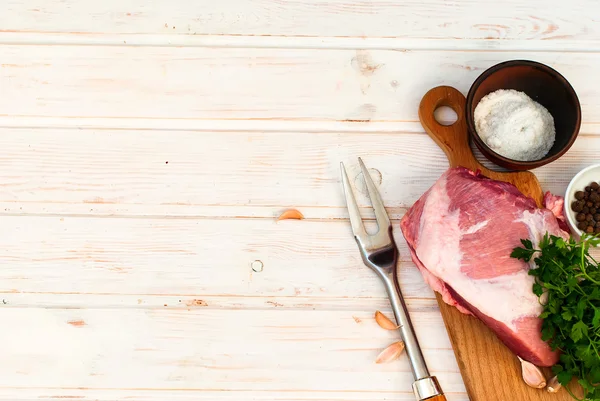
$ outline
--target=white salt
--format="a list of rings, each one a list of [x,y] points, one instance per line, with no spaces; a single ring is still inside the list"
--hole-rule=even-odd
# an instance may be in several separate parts
[[[554,119],[547,109],[521,91],[500,89],[490,93],[481,99],[475,109],[474,115],[476,131],[487,146],[497,153],[505,157],[520,161],[531,161],[540,159],[545,156],[552,147],[555,140],[555,132]]]

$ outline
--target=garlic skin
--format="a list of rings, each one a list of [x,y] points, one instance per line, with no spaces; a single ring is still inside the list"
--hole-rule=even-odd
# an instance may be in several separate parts
[[[387,317],[382,313],[380,311],[376,311],[375,314],[375,319],[378,325],[382,328],[388,330],[395,330],[399,328],[399,326],[395,324]]]
[[[300,220],[304,219],[304,218],[303,214],[299,211],[295,209],[288,209],[281,214],[277,220],[280,221],[280,220],[295,219]]]
[[[383,363],[387,363],[395,360],[399,358],[403,351],[405,346],[403,341],[398,341],[391,344],[378,355],[375,361],[378,364]]]
[[[562,386],[558,381],[558,379],[556,375],[549,380],[547,387],[547,391],[550,393],[556,393],[560,390]]]
[[[531,387],[540,389],[546,387],[546,379],[543,373],[538,367],[533,364],[518,357],[521,363],[522,371],[522,375],[523,379],[527,385]]]

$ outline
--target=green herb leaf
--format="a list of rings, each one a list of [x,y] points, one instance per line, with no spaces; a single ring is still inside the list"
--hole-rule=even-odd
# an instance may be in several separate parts
[[[533,286],[532,291],[533,289],[533,293],[539,297],[540,296],[543,294],[543,287],[538,283],[534,283]]]
[[[530,251],[526,249],[520,248],[516,248],[511,252],[511,257],[519,259],[522,259],[526,261],[529,261],[533,253]]]
[[[585,298],[581,298],[577,304],[576,317],[577,315],[578,319],[582,319],[585,312],[585,310],[587,306],[587,299]]]
[[[528,238],[521,241],[522,246],[512,250],[511,256],[528,262],[532,259],[536,266],[528,270],[528,274],[535,277],[532,292],[538,297],[543,309],[539,316],[542,321],[541,338],[549,343],[551,349],[560,351],[560,362],[551,368],[563,386],[567,386],[574,377],[584,391],[584,400],[600,400],[600,268],[595,259],[590,256],[589,249],[600,245],[600,236],[596,237],[584,234],[577,240],[572,237],[565,239],[546,233],[536,246]]]
[[[600,327],[600,308],[595,308],[594,316],[592,320],[592,324],[593,328],[596,328]]]
[[[521,242],[525,248],[526,249],[531,250],[533,249],[533,245],[531,240],[527,239],[521,239],[520,243]]]
[[[571,333],[571,337],[573,341],[578,342],[583,336],[587,334],[587,325],[581,321],[577,322],[572,328]]]
[[[563,311],[562,315],[561,315],[564,320],[569,321],[573,318],[573,313],[572,315],[571,311],[568,310],[564,312]]]
[[[564,386],[565,386],[572,380],[573,376],[569,371],[563,371],[557,374],[557,378],[560,384]]]

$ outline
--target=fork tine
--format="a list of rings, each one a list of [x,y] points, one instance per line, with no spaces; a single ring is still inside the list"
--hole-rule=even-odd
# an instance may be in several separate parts
[[[390,221],[379,192],[376,187],[365,165],[359,156],[359,161],[368,192],[374,211],[377,222],[380,230],[385,229],[390,226]]]
[[[366,236],[366,232],[360,214],[353,192],[351,188],[344,164],[341,161],[340,166],[342,175],[342,179],[346,201],[349,214],[350,221],[354,235],[363,238]]]

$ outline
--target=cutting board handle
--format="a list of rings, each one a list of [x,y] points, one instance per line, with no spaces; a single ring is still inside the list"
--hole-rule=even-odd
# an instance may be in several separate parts
[[[438,86],[428,91],[423,97],[420,103],[419,110],[419,117],[422,125],[430,137],[437,143],[447,156],[451,167],[463,166],[474,171],[480,169],[484,174],[489,171],[479,163],[474,156],[469,145],[469,140],[465,115],[466,100],[462,93],[450,86]],[[436,119],[434,114],[435,110],[443,106],[447,106],[454,110],[458,116],[457,121],[450,125],[446,126],[439,123]]]

